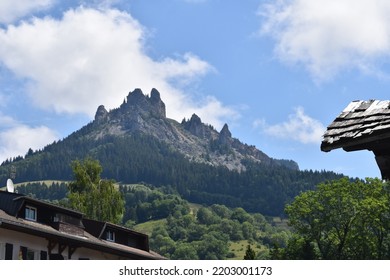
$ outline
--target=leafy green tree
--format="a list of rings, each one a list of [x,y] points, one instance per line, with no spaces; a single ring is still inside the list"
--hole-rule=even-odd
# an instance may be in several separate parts
[[[202,240],[197,243],[197,248],[199,259],[216,260],[220,260],[225,258],[227,253],[228,253],[228,243],[224,235],[218,232],[211,232],[206,234],[205,234],[202,239]]]
[[[199,223],[209,225],[217,223],[220,219],[220,218],[216,215],[209,209],[205,207],[201,207],[197,212],[197,218],[199,222]]]
[[[351,182],[346,178],[338,180],[319,184],[316,190],[305,192],[295,198],[293,202],[285,208],[289,217],[290,223],[302,238],[301,244],[307,246],[314,244],[316,253],[320,259],[385,259],[390,257],[390,195],[388,183],[384,183],[378,179],[355,180]]]
[[[253,223],[253,219],[250,214],[247,213],[243,208],[239,207],[234,209],[233,210],[233,214],[232,212],[231,218],[232,220],[236,220],[240,222],[240,223],[244,223],[246,221],[252,223]]]
[[[173,253],[171,258],[173,259],[180,260],[197,260],[198,258],[197,252],[195,247],[193,244],[189,243],[184,243],[180,242],[177,246],[174,253]]]
[[[248,239],[246,240],[252,239],[256,237],[256,232],[254,226],[250,223],[246,221],[242,223],[242,231],[244,239]]]
[[[306,240],[299,235],[293,235],[288,242],[288,244],[286,248],[284,248],[283,255],[283,259],[298,260],[314,260],[318,258],[313,243],[308,240]]]
[[[88,158],[82,161],[78,161],[71,162],[75,180],[70,183],[68,197],[70,207],[84,213],[88,218],[115,223],[120,223],[122,219],[124,211],[124,200],[120,192],[115,189],[114,180],[109,180],[101,179],[102,168],[99,161]]]
[[[214,204],[211,207],[212,211],[216,214],[221,218],[230,218],[231,214],[231,210],[224,205]]]

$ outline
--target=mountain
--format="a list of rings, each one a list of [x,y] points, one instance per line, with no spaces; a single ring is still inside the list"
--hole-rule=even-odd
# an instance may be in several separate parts
[[[98,159],[103,166],[103,178],[111,178],[123,183],[132,183],[143,182],[167,189],[171,192],[177,192],[189,201],[206,204],[218,203],[233,207],[243,207],[248,211],[277,215],[282,213],[285,204],[301,191],[312,188],[321,181],[337,178],[341,176],[332,172],[300,171],[297,164],[291,160],[281,160],[273,159],[253,146],[247,145],[232,136],[226,123],[219,132],[210,125],[205,125],[195,113],[190,119],[184,119],[181,123],[166,117],[166,109],[158,91],[154,88],[149,95],[144,95],[139,88],[129,93],[119,108],[107,111],[103,105],[98,107],[94,120],[62,140],[53,143],[38,151],[29,150],[26,156],[4,161],[0,167],[0,183],[6,182],[11,167],[16,168],[17,173],[15,182],[31,181],[48,179],[55,180],[72,180],[72,174],[70,166],[71,162],[77,159],[81,160],[87,157]]]
[[[246,168],[242,161],[247,160],[260,163],[271,164],[284,165],[294,169],[298,169],[298,164],[292,161],[283,161],[273,160],[264,153],[254,147],[241,143],[238,139],[233,138],[226,123],[220,132],[216,131],[212,126],[204,124],[199,117],[195,114],[188,120],[184,120],[180,123],[166,117],[166,110],[164,102],[160,99],[160,94],[156,89],[152,89],[150,96],[145,96],[140,89],[136,89],[132,92],[130,92],[127,98],[119,108],[108,112],[102,104],[97,110],[91,131],[82,134],[86,137],[96,140],[100,139],[109,135],[116,136],[140,134],[151,136],[165,143],[182,154],[191,161],[209,164],[213,166],[224,166],[231,170],[245,171]]]

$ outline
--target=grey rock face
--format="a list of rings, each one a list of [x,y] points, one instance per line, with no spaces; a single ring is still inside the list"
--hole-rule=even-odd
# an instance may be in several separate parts
[[[166,109],[160,94],[156,89],[152,89],[150,96],[144,95],[141,89],[136,89],[130,92],[120,107],[109,112],[102,105],[98,107],[93,124],[96,128],[89,132],[89,136],[98,139],[107,135],[131,135],[137,133],[152,136],[166,143],[179,152],[183,154],[192,161],[206,163],[215,166],[225,166],[231,170],[246,171],[244,161],[261,162],[267,164],[278,164],[279,161],[272,159],[255,147],[244,144],[237,139],[233,137],[226,123],[220,132],[216,131],[211,125],[204,124],[199,116],[193,114],[189,120],[184,120],[180,123],[166,117]]]

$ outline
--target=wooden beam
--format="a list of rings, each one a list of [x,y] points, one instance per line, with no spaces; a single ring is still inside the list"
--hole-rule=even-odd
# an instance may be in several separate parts
[[[67,245],[65,244],[59,244],[58,249],[58,254],[62,254],[62,252],[66,249]]]
[[[377,155],[375,158],[378,166],[380,170],[381,174],[383,180],[389,180],[390,178],[390,155],[388,154],[386,155]]]
[[[58,244],[57,242],[52,240],[48,240],[48,247],[47,245],[49,255],[50,255],[55,246]]]
[[[73,246],[68,246],[68,259],[70,260],[74,252],[76,251],[77,247]]]

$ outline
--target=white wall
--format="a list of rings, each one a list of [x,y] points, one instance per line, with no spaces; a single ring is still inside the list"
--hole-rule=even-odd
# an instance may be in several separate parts
[[[40,259],[40,251],[44,251],[48,252],[48,240],[44,238],[37,237],[27,234],[0,228],[0,259],[5,259],[5,243],[9,243],[13,244],[13,259],[19,259],[19,251],[21,245],[35,251],[35,259]],[[115,255],[103,253],[102,252],[81,247],[83,248],[77,248],[70,259],[76,260],[80,258],[86,258],[94,260],[119,259]],[[62,252],[62,254],[66,260],[68,256],[68,247]],[[58,245],[52,249],[52,253],[58,253]]]

